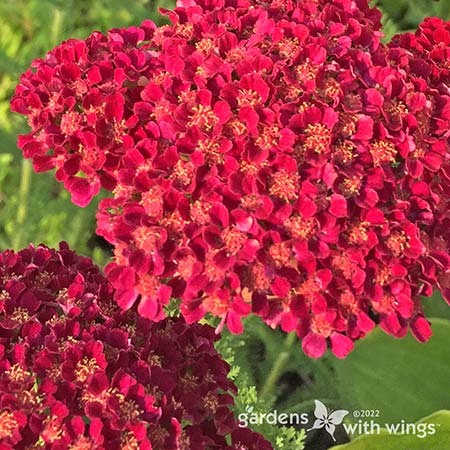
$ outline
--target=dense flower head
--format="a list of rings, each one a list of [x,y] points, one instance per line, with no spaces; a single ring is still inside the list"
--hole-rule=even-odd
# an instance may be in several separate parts
[[[101,186],[111,190],[115,184],[114,174],[122,155],[136,144],[129,130],[134,130],[135,137],[139,139],[139,131],[135,129],[136,117],[132,115],[134,90],[144,82],[140,75],[149,64],[151,53],[138,50],[138,44],[151,34],[156,25],[147,20],[139,27],[110,30],[107,36],[95,31],[87,40],[69,39],[47,54],[45,58],[34,61],[31,68],[22,76],[11,104],[12,110],[27,116],[31,132],[19,137],[19,146],[26,158],[32,158],[36,171],[41,172],[56,168],[56,176],[70,192],[74,203],[80,206],[86,206],[94,195],[98,194]]]
[[[114,245],[114,260],[105,271],[116,290],[115,299],[125,311],[136,305],[140,316],[156,321],[164,319],[164,308],[172,297],[180,300],[182,314],[188,322],[196,322],[208,313],[221,318],[219,330],[226,324],[232,332],[242,332],[241,318],[253,312],[269,325],[298,333],[305,353],[319,358],[329,345],[337,357],[344,357],[358,340],[378,323],[386,332],[401,338],[410,328],[419,341],[427,340],[431,332],[421,308],[420,295],[430,296],[434,287],[450,287],[447,210],[449,99],[445,89],[429,89],[424,75],[413,73],[407,54],[381,44],[380,12],[363,0],[279,0],[268,2],[253,0],[182,0],[174,11],[166,11],[172,24],[156,28],[146,21],[141,28],[132,28],[133,42],[121,50],[120,55],[140,54],[139,76],[131,62],[122,67],[125,73],[121,92],[129,145],[114,144],[106,150],[110,162],[88,168],[114,195],[100,203],[97,232]],[[29,114],[29,97],[43,86],[36,73],[24,75],[12,103],[15,110]],[[102,56],[117,65],[114,48]],[[70,142],[64,145],[62,161],[73,152]],[[92,190],[81,199],[74,198],[80,205],[89,202]],[[27,145],[35,146],[36,131],[26,138]],[[130,35],[126,30],[112,34]]]
[[[229,368],[213,347],[216,336],[212,327],[196,324],[190,326],[181,318],[171,318],[154,324],[131,311],[123,312],[112,300],[113,288],[89,259],[77,256],[63,243],[58,251],[42,246],[28,248],[17,253],[6,251],[0,254],[0,446],[2,450],[34,448],[56,449],[142,449],[155,450],[272,449],[260,435],[239,427],[231,411],[235,386],[227,377]]]
[[[430,190],[439,198],[434,215],[436,219],[427,229],[427,233],[424,239],[428,240],[428,247],[435,249],[435,256],[438,260],[441,267],[445,267],[448,262],[450,235],[450,224],[449,215],[450,205],[448,193],[450,192],[450,169],[448,149],[450,134],[448,123],[450,116],[450,23],[438,18],[428,18],[420,24],[415,34],[407,33],[395,36],[389,46],[392,60],[396,62],[400,70],[404,70],[413,82],[422,90],[437,113],[429,123],[423,122],[424,129],[421,135],[416,135],[418,150],[423,152],[424,143],[432,145],[433,152],[428,152],[428,165],[432,165],[434,170],[430,171],[424,170],[421,164],[416,164],[412,170],[416,172],[420,179],[422,186],[428,185]],[[450,275],[448,271],[440,270],[434,273],[434,265],[428,262],[426,270],[437,280],[437,284],[446,301],[450,304]],[[417,120],[424,120],[421,116]]]

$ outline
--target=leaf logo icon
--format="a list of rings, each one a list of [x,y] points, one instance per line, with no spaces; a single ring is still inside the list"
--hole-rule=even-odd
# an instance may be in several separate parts
[[[307,430],[308,431],[316,429],[320,429],[324,428],[330,435],[333,439],[335,441],[334,433],[337,425],[341,424],[344,418],[350,411],[344,410],[338,410],[329,412],[326,406],[319,400],[315,400],[315,409],[314,414],[316,419],[312,427]]]

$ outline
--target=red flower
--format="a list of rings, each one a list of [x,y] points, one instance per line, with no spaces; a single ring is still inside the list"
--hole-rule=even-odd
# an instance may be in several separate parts
[[[422,267],[425,276],[424,295],[430,295],[432,286],[436,283],[446,301],[450,304],[450,293],[448,289],[449,269],[449,244],[450,238],[447,214],[449,203],[447,194],[449,188],[450,174],[448,139],[448,126],[450,118],[450,99],[446,85],[450,78],[447,62],[450,51],[450,23],[438,18],[427,18],[419,27],[415,34],[407,33],[401,36],[395,36],[390,45],[390,51],[399,68],[406,71],[412,83],[416,84],[421,92],[410,99],[415,108],[420,107],[427,101],[432,104],[429,118],[419,113],[416,118],[416,131],[413,135],[412,144],[413,148],[406,162],[408,171],[414,180],[410,182],[411,200],[414,206],[417,219],[427,224],[426,234],[422,231],[421,236],[427,248],[427,257],[423,258]],[[412,329],[418,340],[424,340],[431,333],[422,320],[418,320],[419,328],[426,327],[420,331],[415,325]]]
[[[247,429],[241,429],[231,410],[236,386],[227,378],[229,367],[215,350],[214,342],[217,338],[212,327],[196,324],[189,327],[182,318],[168,319],[155,323],[140,317],[134,309],[123,312],[112,300],[115,291],[89,259],[77,256],[63,242],[58,251],[41,246],[28,248],[18,253],[7,251],[0,253],[0,287],[2,306],[0,314],[0,438],[3,448],[28,448],[36,445],[55,450],[68,448],[101,449],[137,448],[152,449],[225,448],[238,432],[249,443],[247,449],[272,448],[263,438]]]
[[[131,132],[137,122],[131,116],[134,104],[127,102],[124,95],[130,93],[132,85],[140,91],[139,82],[140,73],[149,63],[149,55],[138,50],[137,46],[153,32],[154,25],[146,21],[141,28],[132,27],[124,30],[111,30],[107,36],[95,32],[85,41],[70,39],[48,53],[44,59],[34,61],[32,65],[35,71],[28,70],[22,77],[11,103],[12,110],[28,116],[29,124],[32,129],[30,133],[19,137],[19,146],[26,158],[32,158],[37,172],[56,168],[56,177],[71,192],[73,203],[85,207],[99,191],[101,185],[107,189],[114,189],[114,172],[122,155],[135,144]]]
[[[377,323],[390,334],[401,338],[410,327],[421,342],[430,335],[420,304],[420,295],[429,296],[437,286],[449,297],[448,196],[450,173],[447,141],[450,116],[450,99],[444,85],[449,26],[434,19],[424,24],[415,35],[397,39],[389,46],[380,45],[380,12],[365,1],[279,1],[269,4],[254,0],[180,1],[175,11],[167,12],[172,24],[157,28],[146,22],[139,28],[111,31],[107,38],[95,33],[86,42],[68,41],[38,64],[38,72],[25,74],[12,102],[15,110],[30,116],[33,132],[20,142],[25,154],[46,168],[60,164],[56,175],[64,181],[78,203],[87,203],[102,183],[115,196],[100,203],[97,231],[115,246],[115,258],[106,271],[116,289],[115,299],[126,311],[136,305],[142,317],[161,321],[170,296],[180,300],[182,313],[190,323],[209,313],[216,316],[234,332],[242,331],[241,318],[252,312],[271,326],[297,332],[308,355],[321,356],[328,347],[340,358],[352,349],[352,342],[365,336]],[[80,143],[84,149],[94,149],[88,163],[74,151]],[[76,69],[72,63],[78,51],[88,63]],[[71,82],[82,78],[87,90],[74,92]],[[57,93],[57,101],[51,101],[50,88]],[[81,167],[85,177],[75,177]]]

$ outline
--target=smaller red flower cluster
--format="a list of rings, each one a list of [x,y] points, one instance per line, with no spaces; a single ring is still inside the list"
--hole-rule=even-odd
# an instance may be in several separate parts
[[[231,410],[235,386],[227,377],[229,367],[214,349],[215,333],[211,327],[197,324],[189,326],[181,319],[167,319],[158,323],[151,323],[130,311],[124,313],[112,302],[113,288],[89,259],[77,256],[63,242],[58,252],[43,246],[27,248],[18,253],[7,251],[0,254],[0,449],[4,450],[36,447],[55,450],[124,449],[170,450],[257,449],[271,450],[271,446],[259,435],[239,426]]]
[[[157,28],[148,21],[139,28],[111,31],[107,37],[95,33],[84,43],[68,40],[23,76],[12,103],[13,109],[29,116],[33,133],[21,138],[20,145],[39,170],[56,164],[58,178],[63,179],[77,205],[87,204],[102,183],[115,196],[100,203],[97,232],[115,246],[115,258],[105,271],[116,290],[115,299],[125,311],[137,303],[140,316],[161,321],[171,296],[180,300],[182,313],[190,324],[211,313],[233,332],[242,332],[241,318],[253,312],[269,325],[297,333],[308,356],[321,357],[329,346],[338,357],[343,357],[378,323],[387,333],[402,338],[410,327],[418,340],[425,341],[432,333],[422,311],[420,296],[430,296],[434,288],[450,289],[450,258],[448,233],[450,97],[439,81],[447,72],[443,65],[447,35],[442,24],[426,27],[397,47],[380,45],[381,13],[365,0],[272,0],[182,0],[169,15],[172,24]],[[441,40],[440,51],[431,49],[434,41]],[[79,62],[73,48],[83,49]],[[77,93],[77,85],[88,86]]]
[[[87,40],[70,39],[47,54],[44,60],[35,60],[32,65],[37,71],[29,70],[23,74],[11,104],[12,110],[28,116],[28,123],[32,130],[29,134],[20,136],[18,144],[26,158],[32,158],[35,170],[41,172],[56,168],[56,178],[64,183],[65,188],[71,193],[73,202],[80,206],[86,206],[99,191],[101,186],[110,190],[115,186],[115,173],[122,155],[136,144],[127,131],[136,125],[137,117],[131,117],[133,104],[139,97],[139,93],[133,95],[133,88],[149,81],[141,78],[141,73],[148,68],[151,53],[140,51],[136,46],[150,36],[156,26],[148,20],[138,28],[117,29],[109,31],[108,36],[95,32]]]

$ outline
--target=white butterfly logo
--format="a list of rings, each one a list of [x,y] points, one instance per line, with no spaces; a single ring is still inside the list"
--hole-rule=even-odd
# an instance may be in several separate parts
[[[313,425],[308,431],[315,429],[320,429],[325,428],[335,442],[336,440],[334,434],[336,426],[341,424],[344,418],[350,411],[344,410],[339,410],[328,412],[327,408],[320,400],[315,400],[315,409],[314,414],[316,419]]]

